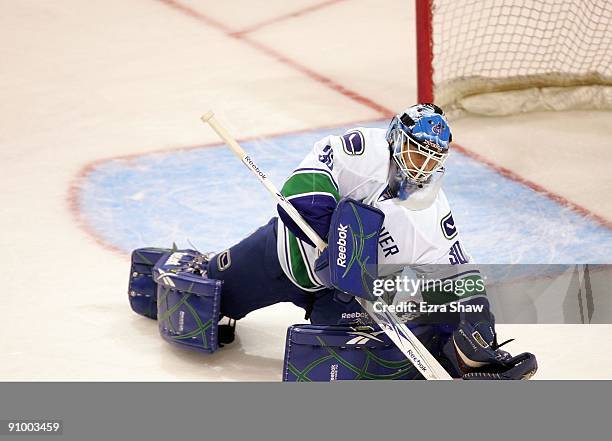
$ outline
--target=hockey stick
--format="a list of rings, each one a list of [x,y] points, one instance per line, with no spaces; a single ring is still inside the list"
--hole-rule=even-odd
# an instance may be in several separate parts
[[[429,380],[448,380],[453,379],[405,324],[401,322],[395,313],[389,312],[387,308],[383,308],[383,312],[376,312],[373,307],[373,302],[359,297],[355,297],[362,307],[381,328],[403,353],[407,358],[424,377]],[[278,203],[298,226],[316,246],[321,252],[328,246],[302,217],[299,213],[268,179],[267,175],[258,167],[252,159],[222,125],[215,118],[213,112],[209,111],[201,117],[202,121],[210,126],[229,147],[232,151],[259,180],[274,197]]]

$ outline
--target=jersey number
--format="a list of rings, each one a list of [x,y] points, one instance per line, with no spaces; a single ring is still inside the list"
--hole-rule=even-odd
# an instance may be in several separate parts
[[[322,153],[319,157],[319,161],[323,163],[331,170],[333,170],[333,151],[331,146],[330,145],[326,145],[323,149]]]
[[[462,249],[459,241],[456,241],[450,248],[449,256],[449,260],[450,264],[454,265],[461,264],[466,264],[468,261]]]

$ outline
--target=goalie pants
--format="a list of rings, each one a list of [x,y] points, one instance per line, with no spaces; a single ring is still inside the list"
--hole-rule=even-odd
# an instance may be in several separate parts
[[[282,302],[290,302],[304,309],[312,324],[336,324],[343,318],[362,313],[361,308],[355,300],[345,304],[333,300],[333,289],[326,289],[315,292],[304,291],[292,283],[285,275],[280,265],[277,254],[277,218],[272,218],[269,222],[235,245],[213,257],[209,266],[209,277],[224,281],[221,297],[221,313],[225,316],[237,320],[258,309]]]

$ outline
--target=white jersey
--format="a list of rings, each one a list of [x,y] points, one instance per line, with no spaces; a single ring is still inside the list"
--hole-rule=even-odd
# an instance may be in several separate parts
[[[379,238],[379,251],[378,260],[382,270],[381,276],[400,270],[407,265],[448,264],[467,263],[470,259],[461,246],[448,202],[442,190],[435,186],[435,193],[426,208],[414,210],[404,201],[389,197],[388,186],[391,169],[391,156],[384,129],[356,128],[348,131],[342,136],[329,136],[319,141],[283,186],[282,192],[296,207],[316,231],[316,220],[330,214],[340,198],[348,197],[373,205],[385,214],[384,226]],[[279,218],[277,247],[279,260],[285,273],[293,283],[306,290],[313,291],[324,288],[312,269],[318,252],[314,247],[294,236]]]
[[[471,262],[471,258],[462,248],[457,229],[447,200],[443,191],[439,190],[433,204],[427,208],[419,210],[411,210],[397,203],[397,199],[390,199],[374,202],[373,206],[381,210],[385,215],[384,226],[379,238],[379,250],[378,259],[379,265],[399,265],[404,266],[408,264],[416,266],[434,264],[463,264]]]

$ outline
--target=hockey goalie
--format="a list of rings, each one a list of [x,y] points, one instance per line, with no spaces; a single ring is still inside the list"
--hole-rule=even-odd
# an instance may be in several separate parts
[[[537,372],[536,356],[526,353],[513,356],[501,349],[482,278],[462,242],[442,186],[445,171],[444,164],[451,150],[452,133],[442,109],[432,104],[417,104],[395,116],[387,129],[354,128],[340,136],[330,135],[320,140],[286,180],[280,193],[328,246],[323,253],[279,204],[278,215],[240,242],[218,253],[202,253],[192,250],[143,248],[133,251],[129,290],[131,308],[140,314],[157,320],[162,337],[177,346],[211,353],[233,342],[236,322],[254,310],[281,302],[291,302],[303,309],[310,323],[288,327],[283,372],[284,381],[317,381],[371,379],[417,379],[424,378],[357,301],[365,297],[376,307],[402,310],[401,320],[454,379],[528,379]],[[426,278],[449,282],[450,290],[422,285],[410,295],[410,302],[397,302],[405,292],[392,281],[412,274],[417,281]],[[425,310],[398,307],[402,305],[428,305]],[[452,289],[469,284],[474,289]],[[451,312],[442,313],[449,304]]]

